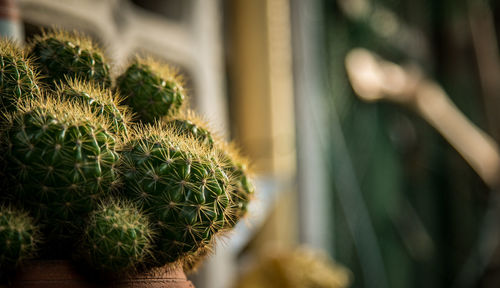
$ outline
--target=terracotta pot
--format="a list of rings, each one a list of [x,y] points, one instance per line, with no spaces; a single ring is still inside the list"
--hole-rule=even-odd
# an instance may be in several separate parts
[[[33,261],[28,263],[19,271],[18,275],[12,284],[13,287],[26,288],[92,288],[101,287],[124,288],[194,288],[193,284],[187,280],[186,276],[181,266],[166,268],[159,268],[149,272],[137,275],[133,277],[123,277],[111,280],[101,280],[93,279],[90,281],[88,276],[84,277],[78,271],[69,261],[59,260],[51,260],[49,261]]]

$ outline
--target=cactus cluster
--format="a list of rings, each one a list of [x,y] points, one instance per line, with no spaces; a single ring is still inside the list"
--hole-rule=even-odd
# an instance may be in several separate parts
[[[85,260],[91,268],[106,272],[121,273],[179,262],[191,267],[209,251],[217,235],[232,228],[244,214],[253,191],[244,162],[234,148],[211,133],[208,125],[192,112],[184,109],[185,91],[180,77],[175,70],[150,58],[136,58],[113,82],[109,74],[110,69],[100,49],[88,38],[75,33],[57,30],[44,32],[23,49],[6,40],[0,41],[0,107],[3,115],[0,119],[0,182],[3,192],[0,199],[5,205],[0,207],[0,270],[7,266],[13,269],[25,259],[32,257],[58,257],[65,256]],[[25,212],[16,212],[6,204],[22,208]]]

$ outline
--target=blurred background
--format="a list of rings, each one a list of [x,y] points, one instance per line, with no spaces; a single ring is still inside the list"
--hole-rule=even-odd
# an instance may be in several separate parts
[[[122,65],[136,53],[149,54],[179,67],[188,80],[192,107],[207,118],[228,139],[236,141],[251,160],[257,194],[249,215],[231,236],[221,242],[213,256],[196,272],[189,276],[198,288],[268,287],[500,287],[500,212],[498,208],[500,117],[500,2],[480,0],[239,0],[4,0],[0,12],[0,32],[27,41],[44,27],[56,26],[85,32],[106,48],[106,52],[115,64]]]

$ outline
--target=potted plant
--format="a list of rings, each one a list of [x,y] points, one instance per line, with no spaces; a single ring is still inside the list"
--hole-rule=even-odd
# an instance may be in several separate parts
[[[232,229],[238,220],[245,215],[247,205],[254,191],[247,175],[246,162],[233,146],[213,135],[205,122],[187,107],[182,79],[174,69],[151,58],[136,57],[116,79],[111,78],[109,65],[100,49],[88,38],[75,32],[53,30],[43,32],[24,49],[7,40],[0,41],[0,106],[3,111],[0,132],[2,205],[0,209],[0,269],[5,279],[16,270],[21,270],[13,284],[24,287],[44,287],[49,282],[59,287],[71,279],[70,287],[92,287],[88,279],[100,275],[99,280],[116,287],[137,287],[137,283],[153,282],[170,277],[171,287],[190,287],[181,269],[192,269],[209,253],[217,237]],[[156,287],[150,283],[143,287]]]

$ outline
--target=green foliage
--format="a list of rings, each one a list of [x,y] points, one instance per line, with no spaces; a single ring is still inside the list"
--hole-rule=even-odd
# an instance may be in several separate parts
[[[39,82],[37,74],[34,70],[31,59],[27,58],[19,47],[13,43],[7,40],[2,40],[0,43],[0,106],[8,111],[14,111],[17,103],[21,99],[36,98],[40,93]]]
[[[140,203],[145,210],[151,213],[152,221],[160,233],[155,249],[155,255],[159,265],[177,260],[207,246],[215,234],[223,228],[228,216],[231,196],[230,180],[218,162],[211,157],[212,151],[198,145],[193,138],[180,137],[171,131],[163,128],[159,124],[136,129],[135,136],[130,139],[123,153],[124,163],[123,171],[125,180],[124,191],[134,202]]]
[[[109,90],[92,84],[88,82],[81,81],[73,79],[66,79],[67,84],[63,84],[59,85],[57,91],[60,98],[75,101],[83,105],[87,105],[91,107],[92,111],[107,118],[108,120],[112,122],[111,128],[113,132],[117,134],[122,133],[127,134],[127,126],[129,125],[131,116],[128,108],[120,105],[121,99]]]
[[[4,272],[12,270],[25,260],[33,257],[39,241],[38,228],[34,225],[33,220],[27,213],[17,210],[7,206],[0,206],[0,275]]]
[[[109,124],[92,112],[88,106],[82,106],[47,97],[32,101],[24,101],[19,107],[19,111],[10,116],[10,124],[3,133],[7,141],[6,150],[7,174],[16,181],[16,196],[50,231],[48,236],[57,238],[71,236],[80,226],[85,216],[96,207],[98,199],[107,193],[116,183],[115,165],[119,159],[115,147],[114,135],[107,132]]]
[[[134,112],[138,114],[142,121],[153,122],[161,117],[176,114],[182,106],[185,96],[180,77],[176,74],[174,70],[167,65],[163,65],[151,59],[143,59],[137,58],[122,75],[117,78],[117,89],[122,96],[126,97],[127,104],[130,105]]]
[[[77,33],[71,33],[59,30],[46,32],[36,37],[31,45],[30,54],[35,60],[35,62],[47,83],[53,87],[58,81],[63,81],[67,78],[75,79],[76,78],[88,81],[91,81],[104,87],[111,87],[111,80],[109,72],[109,67],[105,60],[102,52],[89,38]]]
[[[153,234],[148,218],[142,213],[133,204],[115,200],[102,203],[97,210],[92,213],[86,227],[81,247],[81,251],[91,267],[106,271],[119,272],[133,270],[139,265],[144,263],[145,259],[150,256],[150,251]]]

